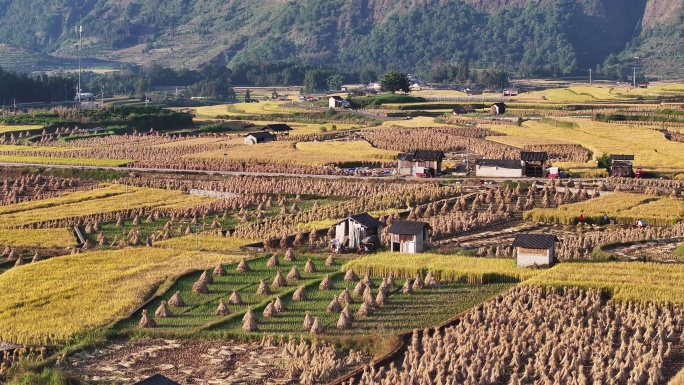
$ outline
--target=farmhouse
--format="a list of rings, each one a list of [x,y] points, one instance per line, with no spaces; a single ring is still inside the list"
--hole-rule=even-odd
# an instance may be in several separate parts
[[[506,97],[515,96],[519,95],[520,91],[520,89],[518,88],[505,88],[503,91],[503,96]]]
[[[345,245],[350,248],[357,248],[361,243],[364,238],[375,235],[379,238],[383,224],[377,219],[371,216],[367,213],[360,213],[358,214],[352,215],[341,221],[335,224],[335,238],[340,244]]]
[[[555,244],[558,240],[555,236],[546,234],[517,234],[512,245],[516,251],[518,267],[543,266],[549,266],[553,265],[555,254]]]
[[[517,160],[495,159],[479,159],[475,161],[476,167],[476,176],[481,177],[507,177],[516,178],[523,177],[523,172],[524,162]]]
[[[445,156],[442,151],[422,150],[417,150],[412,153],[403,153],[398,155],[398,174],[401,176],[433,177],[440,174],[442,162]]]
[[[493,104],[490,107],[490,113],[493,115],[502,115],[506,113],[506,111],[507,105],[502,102],[498,102]]]
[[[289,126],[289,125],[281,123],[277,123],[275,124],[269,124],[264,126],[262,130],[265,131],[271,132],[273,134],[289,134],[287,133],[293,129]]]
[[[611,166],[611,170],[610,175],[617,177],[630,177],[634,176],[634,174],[632,166],[634,158],[634,155],[622,154],[611,154],[610,157]]]
[[[331,96],[329,99],[329,108],[348,108],[350,107],[350,103],[346,100],[342,98],[339,96]]]
[[[540,178],[545,176],[545,171],[547,167],[548,156],[548,152],[538,152],[522,151],[520,157],[522,162],[524,162],[524,176],[529,177],[536,177]]]
[[[251,145],[263,143],[267,143],[275,140],[275,137],[271,133],[267,132],[257,132],[255,133],[250,133],[244,136],[244,144]]]
[[[423,222],[413,221],[395,220],[388,230],[390,237],[390,251],[394,252],[413,253],[422,253],[428,248],[429,242],[429,236],[430,224]]]

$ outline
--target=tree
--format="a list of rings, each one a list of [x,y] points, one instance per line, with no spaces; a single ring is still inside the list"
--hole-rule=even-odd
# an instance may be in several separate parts
[[[597,160],[597,167],[606,169],[610,175],[611,168],[611,164],[610,155],[606,153],[603,153]]]
[[[381,81],[381,89],[384,91],[388,91],[393,94],[397,91],[401,91],[407,93],[410,89],[409,90],[410,85],[408,75],[404,73],[399,71],[392,70],[387,72],[382,76]]]
[[[340,90],[343,83],[343,76],[339,74],[337,74],[330,76],[327,80],[328,90]]]

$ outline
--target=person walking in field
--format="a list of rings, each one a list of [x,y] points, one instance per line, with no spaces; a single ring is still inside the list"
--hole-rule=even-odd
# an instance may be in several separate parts
[[[579,223],[584,223],[584,218],[583,213],[581,213],[578,218]]]

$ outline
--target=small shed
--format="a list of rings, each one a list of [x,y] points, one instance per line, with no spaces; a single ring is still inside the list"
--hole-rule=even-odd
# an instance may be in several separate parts
[[[558,240],[556,236],[547,234],[517,234],[512,245],[515,248],[517,257],[517,267],[543,266],[552,266],[555,258],[555,244]]]
[[[403,176],[433,177],[440,174],[442,162],[445,156],[443,151],[423,150],[417,150],[412,153],[403,153],[398,155],[398,175]]]
[[[413,253],[423,253],[428,247],[431,227],[428,223],[416,221],[396,220],[392,224],[388,230],[390,237],[390,251],[394,252]]]
[[[547,167],[548,157],[548,152],[543,152],[521,151],[520,156],[521,160],[524,165],[524,176],[527,177],[543,178]]]
[[[346,244],[347,247],[352,248],[358,248],[364,238],[374,235],[380,238],[383,223],[378,220],[367,213],[360,213],[358,214],[352,215],[335,224],[335,239],[342,244]]]
[[[610,157],[611,167],[611,171],[610,175],[617,177],[633,177],[634,175],[633,167],[634,155],[622,154],[611,154]]]
[[[267,132],[257,132],[253,133],[250,133],[244,136],[244,144],[249,145],[259,144],[264,143],[270,142],[275,140],[275,137],[271,133]]]
[[[490,106],[490,113],[493,115],[502,115],[506,113],[507,105],[502,102],[498,102],[493,104]]]
[[[277,123],[275,124],[269,124],[264,126],[262,130],[265,131],[271,132],[273,134],[287,134],[290,132],[289,131],[293,130],[289,125],[281,123]]]
[[[497,159],[479,159],[475,161],[476,169],[476,176],[481,177],[495,177],[516,178],[523,177],[523,170],[524,166],[523,162],[519,160]]]
[[[329,98],[329,108],[349,108],[350,104],[348,101],[339,96],[332,96],[330,97]]]
[[[172,380],[160,374],[156,374],[143,380],[138,382],[134,383],[134,385],[180,385],[179,383]]]

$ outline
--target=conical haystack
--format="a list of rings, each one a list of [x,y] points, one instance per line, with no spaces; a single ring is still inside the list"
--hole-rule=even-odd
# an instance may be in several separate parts
[[[385,280],[386,284],[391,288],[395,288],[397,287],[394,276],[391,272],[388,277]]]
[[[295,257],[294,250],[293,252],[292,248],[288,248],[283,259],[288,262],[293,262],[296,260]]]
[[[278,297],[274,302],[274,308],[277,313],[282,313],[286,311],[287,309],[287,308],[282,301],[280,297]]]
[[[354,320],[354,316],[349,305],[345,305],[344,309],[342,311],[351,322],[355,321]]]
[[[203,281],[207,284],[213,284],[214,282],[214,280],[211,272],[207,270],[203,272],[199,279],[199,281]]]
[[[6,244],[3,252],[0,256],[1,257],[7,258],[11,252],[12,250],[12,248],[8,245],[10,244]]]
[[[326,276],[319,285],[319,289],[322,290],[330,290],[334,289],[333,283],[331,278],[329,274],[326,275]]]
[[[359,277],[357,275],[353,270],[354,269],[349,269],[346,273],[344,279],[344,281],[350,282],[354,282],[359,281]]]
[[[273,267],[278,266],[280,265],[279,260],[277,254],[273,254],[269,259],[267,263],[268,268],[269,267]]]
[[[283,276],[281,271],[278,271],[276,274],[272,283],[272,286],[276,288],[281,287],[286,287],[287,285],[287,280]]]
[[[225,316],[230,314],[230,312],[224,300],[222,299],[221,298],[218,307],[216,311],[216,315],[219,316]]]
[[[36,262],[44,260],[43,259],[38,252],[39,251],[36,251],[32,259],[32,262]]]
[[[163,318],[172,316],[173,314],[167,305],[166,301],[162,300],[159,306],[156,310],[155,313],[155,317],[159,317]]]
[[[142,328],[151,328],[156,326],[156,323],[152,317],[148,315],[147,310],[143,310],[142,318],[141,319],[139,323],[139,327]]]
[[[436,279],[431,271],[429,271],[426,276],[425,281],[425,287],[431,288],[435,288],[439,287],[439,283]]]
[[[326,258],[325,265],[328,266],[332,266],[336,265],[336,262],[334,257],[333,254],[331,254]]]
[[[387,285],[384,279],[379,287],[379,291],[383,292],[386,296],[388,296],[390,292],[390,288],[389,285]]]
[[[176,307],[185,307],[186,305],[179,291],[176,291],[175,293],[168,302],[168,305]]]
[[[368,316],[372,315],[374,310],[373,307],[368,304],[369,303],[363,302],[365,303],[362,303],[359,309],[356,314],[359,316]]]
[[[337,296],[334,296],[334,297],[325,310],[329,313],[336,313],[341,311],[342,307],[339,302]]]
[[[244,303],[239,293],[235,291],[233,291],[230,296],[228,302],[231,304],[237,305],[241,305],[244,304]]]
[[[242,320],[243,322],[250,318],[254,318],[255,317],[253,312],[250,306],[248,309],[248,310],[243,316]]]
[[[315,317],[313,323],[309,332],[313,335],[323,334],[324,333],[324,329],[321,323],[320,322],[318,317]]]
[[[213,275],[219,276],[223,276],[227,275],[227,272],[223,264],[218,264],[214,270],[213,271]]]
[[[366,288],[366,286],[363,282],[359,281],[356,285],[353,292],[355,296],[362,296]]]
[[[271,293],[271,291],[269,285],[262,280],[260,280],[260,284],[256,292],[257,294],[266,295],[270,295]]]
[[[288,280],[297,280],[301,279],[301,276],[298,270],[296,265],[293,265],[292,268],[288,274],[287,277]]]
[[[304,301],[308,298],[307,297],[305,289],[305,286],[301,286],[293,293],[293,297],[292,297],[294,301]]]
[[[124,225],[124,221],[122,217],[118,217],[116,223],[116,227],[123,227]]]
[[[140,224],[140,219],[139,215],[136,215],[133,220],[132,224],[135,226],[141,225]]]
[[[240,273],[248,273],[252,272],[252,270],[244,259],[242,259],[240,263],[238,265],[236,271]]]
[[[12,249],[9,253],[7,257],[7,261],[14,261],[18,259],[19,257],[18,252],[17,254],[16,250]]]
[[[341,304],[349,304],[353,303],[353,300],[348,288],[344,288],[346,289],[339,295],[338,300]]]
[[[310,331],[312,324],[313,326],[313,320],[310,314],[310,312],[306,311],[303,323],[303,328],[308,331],[309,329]]]
[[[304,268],[305,272],[310,273],[314,273],[316,272],[316,268],[311,259],[308,259]]]
[[[18,258],[15,263],[14,266],[16,267],[24,265],[25,263],[23,259],[24,258]]]
[[[199,280],[193,284],[192,291],[193,293],[202,294],[207,294],[209,293],[209,289],[205,281],[204,281],[200,279],[201,280]]]
[[[365,274],[363,280],[361,281],[369,287],[374,289],[375,285],[368,274]]]
[[[344,312],[341,312],[336,326],[337,328],[342,330],[346,329],[350,329],[352,327],[352,323],[350,319],[348,318]]]
[[[258,328],[256,320],[250,308],[246,314],[246,316],[243,320],[242,331],[245,332],[254,332],[258,331]],[[247,316],[248,314],[249,316],[248,318]]]
[[[415,290],[421,289],[424,287],[424,283],[420,276],[421,275],[417,275],[413,283],[412,288]]]
[[[276,311],[274,307],[274,303],[272,300],[265,308],[263,312],[263,314],[264,318],[268,318],[273,317],[276,313]]]
[[[382,290],[380,290],[377,295],[375,301],[377,305],[378,306],[382,307],[383,306],[387,303],[387,298],[388,298]]]
[[[374,296],[373,297],[372,290],[368,287],[367,287],[363,297],[364,303],[365,303],[374,308],[378,306]]]
[[[402,293],[405,294],[412,294],[413,292],[413,291],[410,279],[407,279],[404,284],[402,288]]]

